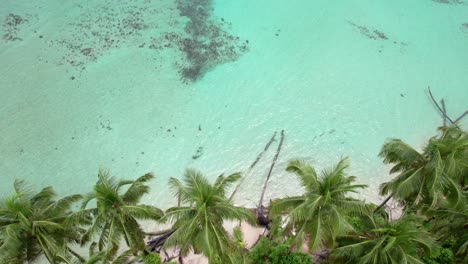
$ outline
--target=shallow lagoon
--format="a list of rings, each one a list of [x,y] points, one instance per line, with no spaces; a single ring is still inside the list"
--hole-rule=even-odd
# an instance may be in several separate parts
[[[319,168],[331,165],[344,155],[351,158],[351,171],[371,187],[363,193],[367,199],[376,200],[378,184],[388,179],[387,171],[376,154],[387,137],[397,137],[419,147],[442,122],[426,93],[429,85],[437,98],[445,98],[450,116],[456,117],[468,107],[468,5],[459,1],[386,1],[352,0],[343,2],[323,1],[219,0],[213,1],[163,0],[93,1],[19,0],[0,2],[0,118],[0,191],[9,192],[14,178],[23,178],[37,186],[52,185],[61,193],[86,192],[97,179],[98,168],[110,169],[116,177],[134,178],[151,170],[159,177],[152,182],[153,192],[145,199],[164,208],[173,202],[166,184],[170,176],[180,177],[186,167],[196,167],[212,178],[222,173],[243,172],[246,176],[236,199],[240,203],[251,207],[258,198],[278,141],[274,143],[253,170],[247,170],[275,131],[285,130],[286,138],[267,193],[267,199],[297,192],[298,185],[291,174],[283,171],[289,159],[298,158],[309,160]]]

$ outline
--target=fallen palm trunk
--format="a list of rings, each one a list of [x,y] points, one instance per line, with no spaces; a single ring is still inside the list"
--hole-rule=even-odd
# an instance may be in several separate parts
[[[269,142],[266,144],[264,150],[258,155],[256,159],[251,165],[249,168],[250,169],[251,169],[257,164],[264,154],[269,148],[272,143],[274,140],[276,136],[276,134],[277,132],[275,131]]]
[[[272,143],[275,139],[276,135],[277,132],[275,131],[273,135],[269,141],[265,146],[263,151],[258,155],[256,159],[250,166],[247,172],[248,174],[252,168],[253,169],[263,156],[264,154],[269,148]],[[242,183],[242,180],[236,187],[233,192],[229,198],[230,201],[234,196]]]
[[[446,113],[439,105],[433,96],[431,90],[429,86],[428,88],[428,92],[432,101],[436,107],[442,115],[444,120],[446,119],[447,120],[451,122],[451,124],[453,124],[455,123]],[[445,103],[444,104],[445,106]]]
[[[272,172],[280,153],[284,140],[284,130],[282,130],[281,133],[281,137],[280,142],[278,146],[277,151],[274,157],[265,181],[261,195],[256,212],[256,214],[257,220],[260,225],[268,225],[270,221],[267,215],[264,214],[264,212],[263,201],[267,186]]]
[[[468,110],[466,111],[455,120],[454,123],[457,123],[458,122],[467,115],[468,115]]]

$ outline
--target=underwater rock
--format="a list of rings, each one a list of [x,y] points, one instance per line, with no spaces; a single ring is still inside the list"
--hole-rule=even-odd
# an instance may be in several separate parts
[[[376,29],[372,30],[364,26],[360,25],[357,24],[351,21],[348,21],[349,24],[355,28],[359,30],[360,33],[370,39],[379,40],[388,40],[388,37],[382,32]]]
[[[192,159],[196,160],[197,159],[203,155],[203,147],[199,147],[196,152],[192,157]]]

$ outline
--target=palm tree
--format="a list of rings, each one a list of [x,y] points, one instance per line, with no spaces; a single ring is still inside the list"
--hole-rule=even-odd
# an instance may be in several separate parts
[[[144,184],[155,177],[151,174],[146,174],[135,180],[125,180],[117,181],[106,172],[100,170],[98,174],[99,180],[94,186],[93,191],[84,197],[82,209],[79,213],[81,219],[92,218],[92,223],[83,237],[82,244],[94,239],[97,235],[98,241],[98,247],[99,251],[106,251],[109,255],[113,255],[118,249],[121,239],[124,238],[126,244],[129,248],[133,249],[134,253],[145,250],[144,233],[137,221],[138,219],[147,220],[158,220],[163,216],[163,212],[154,206],[138,204],[144,194],[148,193],[149,187]],[[90,201],[96,201],[96,207],[86,209]],[[127,190],[122,190],[123,188],[128,186]]]
[[[81,195],[73,195],[62,198],[58,200],[54,199],[56,195],[52,187],[47,187],[36,193],[30,190],[23,182],[17,180],[14,184],[14,192],[12,196],[3,200],[0,204],[0,236],[3,240],[3,244],[0,247],[0,263],[22,263],[26,261],[30,262],[34,260],[42,254],[47,258],[50,263],[67,262],[70,258],[70,253],[74,253],[68,246],[69,243],[78,243],[84,230],[74,225],[68,221],[71,205],[81,199]]]
[[[130,257],[132,254],[132,250],[127,250],[121,253],[120,255],[116,256],[109,256],[108,252],[103,251],[97,252],[96,249],[97,244],[94,242],[90,244],[89,251],[89,255],[88,259],[80,258],[75,258],[72,263],[75,264],[126,264],[135,262],[133,261],[129,261]]]
[[[314,168],[310,165],[298,160],[291,161],[287,167],[287,171],[296,173],[305,191],[303,195],[284,198],[273,201],[271,207],[270,214],[275,215],[288,213],[286,231],[293,229],[296,233],[292,244],[299,248],[303,241],[309,240],[309,250],[315,250],[325,245],[333,247],[336,236],[352,229],[346,218],[347,215],[354,214],[359,214],[365,207],[364,203],[352,198],[346,196],[350,193],[356,193],[358,189],[366,187],[366,185],[352,185],[356,178],[353,176],[346,176],[345,170],[349,167],[347,159],[341,159],[335,167],[323,171],[319,177]]]
[[[385,164],[394,164],[389,173],[400,173],[394,179],[381,185],[381,195],[390,195],[409,206],[414,205],[426,205],[433,208],[442,200],[447,199],[452,206],[457,206],[462,200],[462,190],[460,184],[463,188],[468,179],[468,134],[456,126],[440,127],[442,133],[440,137],[434,137],[429,140],[422,153],[420,153],[399,139],[390,139],[383,146],[379,154],[383,158]]]
[[[455,242],[454,247],[454,253],[462,258],[464,263],[468,263],[468,232],[465,231],[468,227],[468,205],[464,202],[456,208],[445,208],[443,207],[427,212],[431,218],[431,222],[433,226],[431,230],[439,241],[445,242],[454,239]],[[465,202],[466,200],[466,191],[465,193]]]
[[[399,219],[391,222],[385,221],[379,223],[379,219],[371,213],[365,216],[364,227],[362,232],[353,233],[340,238],[347,241],[346,245],[334,249],[332,253],[332,258],[336,258],[334,262],[341,263],[355,263],[364,264],[371,263],[388,264],[405,263],[424,264],[419,258],[418,254],[422,249],[426,254],[430,254],[434,246],[434,241],[428,233],[421,228],[419,219],[413,215],[405,214]]]
[[[254,224],[255,220],[252,213],[245,209],[234,206],[232,202],[227,196],[227,189],[233,184],[238,181],[241,177],[239,173],[232,174],[226,177],[222,175],[218,177],[213,185],[199,172],[191,169],[185,171],[184,179],[184,183],[175,178],[169,179],[169,184],[176,197],[180,199],[180,206],[170,208],[166,212],[165,218],[173,223],[173,228],[176,230],[167,240],[164,247],[176,246],[180,248],[180,255],[185,256],[192,250],[197,253],[201,252],[208,258],[210,263],[235,263],[236,255],[236,248],[223,226],[224,220],[246,220]]]

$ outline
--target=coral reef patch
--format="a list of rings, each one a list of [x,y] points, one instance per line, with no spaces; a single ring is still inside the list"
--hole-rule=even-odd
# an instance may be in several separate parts
[[[230,24],[222,18],[216,18],[213,13],[212,0],[177,0],[171,3],[165,3],[157,1],[139,0],[123,1],[117,5],[109,0],[104,0],[92,5],[76,4],[78,15],[68,20],[60,31],[65,33],[51,38],[48,42],[50,48],[59,48],[63,50],[63,56],[58,60],[57,65],[68,65],[79,71],[84,70],[87,64],[96,61],[111,50],[123,48],[132,48],[145,49],[153,51],[153,60],[170,59],[183,82],[191,82],[199,80],[209,70],[220,64],[233,61],[237,59],[248,50],[248,41],[243,41],[228,32]],[[174,56],[164,55],[169,48]],[[154,62],[159,65],[162,63]]]
[[[2,25],[2,29],[4,33],[1,38],[7,42],[15,41],[19,41],[22,40],[19,36],[18,38],[18,33],[20,30],[21,26],[27,22],[28,22],[28,19],[16,14],[10,13],[4,19]]]
[[[80,14],[74,19],[70,19],[64,26],[62,30],[64,33],[57,36],[48,42],[51,48],[60,48],[65,51],[58,64],[66,64],[82,70],[87,63],[95,61],[100,57],[106,54],[109,50],[123,48],[138,47],[145,42],[144,32],[150,29],[157,29],[158,25],[157,20],[150,17],[155,17],[162,11],[154,7],[148,1],[138,0],[134,1],[122,1],[117,5],[110,1],[102,1],[98,4],[90,6],[81,4],[75,4]]]
[[[185,55],[186,59],[186,63],[179,65],[179,72],[184,80],[195,81],[200,78],[210,69],[219,64],[235,60],[248,49],[248,41],[241,41],[239,37],[236,37],[228,33],[221,27],[227,22],[222,18],[218,21],[213,18],[212,0],[177,0],[177,7],[181,16],[189,18],[184,29],[188,37],[179,40],[177,44],[179,48]]]
[[[464,4],[464,1],[460,0],[431,0],[434,2],[446,4]]]
[[[359,25],[351,21],[348,21],[348,23],[360,32],[360,34],[370,39],[377,40],[388,40],[388,38],[383,32],[376,29],[369,29],[369,28],[365,26]]]

